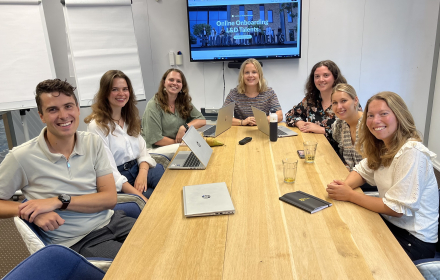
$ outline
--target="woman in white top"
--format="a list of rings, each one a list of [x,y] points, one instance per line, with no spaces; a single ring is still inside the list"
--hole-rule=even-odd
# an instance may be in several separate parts
[[[92,107],[92,113],[84,120],[88,125],[88,131],[99,135],[102,139],[112,167],[117,191],[120,192],[137,194],[147,201],[162,175],[164,171],[163,166],[156,164],[155,160],[149,155],[144,139],[140,134],[141,130],[139,113],[135,103],[137,103],[131,83],[130,79],[122,72],[118,70],[109,70],[101,77],[99,92],[95,95]]]
[[[357,149],[365,158],[358,164],[354,168],[345,181],[335,180],[326,187],[329,197],[333,199],[352,202],[370,210],[381,214],[386,224],[412,260],[434,257],[436,244],[438,237],[438,225],[439,205],[438,188],[431,161],[436,155],[428,150],[422,143],[415,126],[413,118],[402,98],[393,92],[382,92],[375,95],[368,100],[366,108],[359,130],[359,141]],[[378,187],[379,197],[372,197],[352,190],[366,182]]]

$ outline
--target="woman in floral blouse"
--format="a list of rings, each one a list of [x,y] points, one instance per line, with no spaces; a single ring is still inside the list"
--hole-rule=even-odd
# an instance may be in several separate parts
[[[337,65],[331,60],[327,60],[316,63],[311,71],[305,87],[305,97],[301,102],[286,113],[286,122],[288,126],[296,126],[304,133],[315,133],[324,134],[337,153],[338,151],[338,144],[332,137],[332,125],[335,120],[335,115],[332,110],[331,105],[331,95],[333,87],[339,83],[347,83],[347,82]]]

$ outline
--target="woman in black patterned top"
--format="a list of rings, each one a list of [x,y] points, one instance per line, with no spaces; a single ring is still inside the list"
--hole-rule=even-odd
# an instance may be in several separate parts
[[[360,122],[361,122],[363,113],[358,110],[359,106],[359,100],[355,90],[351,85],[345,84],[337,84],[334,88],[331,96],[332,100],[332,109],[337,117],[336,121],[332,124],[333,133],[332,135],[334,140],[339,143],[339,153],[349,171],[352,171],[353,167],[362,160],[362,156],[356,151],[355,146],[358,141],[358,130]]]
[[[305,97],[301,102],[286,113],[286,122],[288,126],[296,126],[304,133],[315,133],[324,134],[337,153],[338,151],[337,143],[332,137],[332,125],[335,120],[335,115],[332,110],[331,105],[331,95],[333,87],[339,83],[345,83],[347,82],[337,65],[332,60],[326,60],[317,63],[313,66],[305,87]]]

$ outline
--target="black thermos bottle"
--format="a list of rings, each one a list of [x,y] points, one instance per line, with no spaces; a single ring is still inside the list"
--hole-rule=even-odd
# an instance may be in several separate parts
[[[273,108],[270,112],[270,141],[274,142],[277,141],[278,136],[277,135],[277,129],[278,117],[275,110]]]

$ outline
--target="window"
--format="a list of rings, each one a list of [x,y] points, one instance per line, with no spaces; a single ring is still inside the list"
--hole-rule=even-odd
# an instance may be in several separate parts
[[[208,23],[208,11],[191,11],[189,12],[190,26],[190,30],[193,31],[193,29],[194,25],[199,24],[206,23],[204,24]]]
[[[288,22],[291,23],[293,22],[293,20],[289,13],[287,14],[288,16]]]
[[[247,16],[247,21],[253,21],[253,11],[252,10],[248,10],[247,12],[248,18]]]
[[[198,11],[197,14],[197,21],[202,21],[207,22],[208,18],[208,12],[206,11]]]
[[[239,19],[240,21],[244,21],[245,20],[244,16],[245,14],[244,5],[240,5],[239,8],[239,17],[240,15]]]
[[[261,5],[259,6],[260,20],[264,21],[265,19],[265,10],[264,5]]]
[[[272,10],[268,10],[267,15],[268,13],[268,22],[272,23],[273,21],[273,11]]]
[[[289,29],[289,41],[295,41],[294,34],[294,29]]]
[[[208,8],[204,7],[203,9],[196,8],[189,11],[190,29],[192,32],[194,25],[199,24],[208,24],[218,32],[221,30],[221,26],[217,26],[217,21],[223,21],[227,20],[227,13],[226,8],[216,8],[218,7]],[[208,32],[211,34],[211,31]]]

